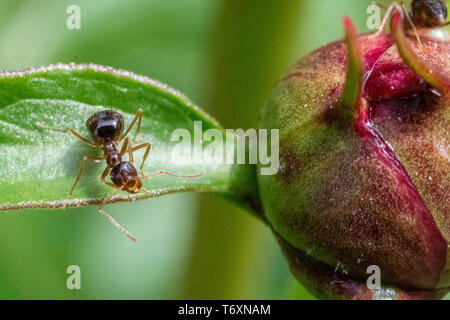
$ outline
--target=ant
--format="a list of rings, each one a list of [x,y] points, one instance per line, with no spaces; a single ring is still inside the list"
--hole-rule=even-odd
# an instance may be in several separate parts
[[[81,177],[84,167],[86,161],[100,162],[106,159],[106,167],[101,176],[101,181],[106,184],[116,189],[113,193],[103,200],[99,205],[98,210],[103,215],[119,230],[131,239],[132,241],[137,242],[136,238],[121,226],[107,213],[102,208],[110,199],[120,191],[125,191],[132,194],[142,191],[150,195],[150,192],[143,188],[141,180],[163,174],[167,174],[172,176],[186,178],[193,178],[202,176],[203,174],[188,176],[177,175],[166,171],[160,171],[144,176],[139,176],[134,164],[133,152],[141,149],[146,148],[140,168],[141,173],[151,148],[151,143],[145,143],[132,147],[129,137],[127,137],[134,125],[138,120],[137,129],[133,139],[136,142],[136,137],[140,130],[142,119],[143,110],[139,109],[133,120],[127,130],[123,134],[124,124],[124,120],[120,113],[113,110],[103,110],[95,113],[86,121],[86,126],[93,139],[93,143],[72,129],[62,129],[52,128],[38,122],[35,125],[47,129],[65,133],[70,133],[83,142],[91,147],[100,149],[104,152],[102,157],[84,156],[81,162],[78,174],[66,200],[64,209],[77,184]],[[123,161],[122,158],[127,151],[130,161]],[[119,152],[117,150],[120,142],[125,140]],[[106,181],[106,178],[109,173],[112,182]]]
[[[411,12],[408,12],[403,1],[399,5],[398,2],[393,2],[389,7],[379,29],[375,34],[377,36],[382,32],[393,10],[396,9],[406,18],[405,25],[405,29],[411,28],[413,31],[422,49],[423,45],[418,32],[418,29],[432,29],[449,25],[446,22],[448,12],[447,11],[447,6],[443,0],[413,0],[411,4]]]

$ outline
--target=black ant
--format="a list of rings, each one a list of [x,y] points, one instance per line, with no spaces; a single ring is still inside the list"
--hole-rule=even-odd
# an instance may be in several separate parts
[[[432,29],[449,25],[446,22],[448,12],[446,4],[443,0],[413,0],[411,4],[411,12],[408,12],[403,1],[399,5],[398,2],[393,2],[389,7],[378,31],[375,35],[379,35],[382,31],[392,13],[395,8],[406,18],[405,25],[405,29],[411,28],[422,48],[424,48],[419,36],[418,29]]]
[[[136,137],[140,130],[143,112],[140,108],[127,130],[123,134],[124,124],[122,115],[116,111],[110,110],[106,110],[100,111],[92,115],[86,122],[86,126],[94,141],[91,142],[72,129],[60,129],[52,128],[37,122],[36,125],[46,129],[67,133],[71,133],[77,138],[88,145],[92,147],[101,149],[104,153],[102,157],[84,156],[81,163],[77,177],[71,190],[66,200],[65,207],[75,188],[81,177],[84,167],[85,161],[89,161],[100,162],[106,159],[106,167],[101,176],[101,181],[106,184],[117,189],[100,203],[98,209],[101,214],[108,218],[113,225],[136,243],[137,239],[122,227],[109,215],[102,208],[110,199],[120,191],[124,191],[133,194],[141,191],[150,194],[146,189],[142,188],[142,180],[162,174],[166,174],[177,177],[188,178],[200,177],[202,174],[191,176],[176,175],[166,171],[160,171],[144,176],[139,176],[134,164],[133,152],[143,148],[146,148],[140,168],[141,172],[151,149],[151,143],[145,143],[132,147],[128,135],[138,120],[137,129],[133,139],[136,140]],[[129,161],[123,161],[122,156],[128,151]],[[118,144],[125,139],[125,140],[119,152],[117,150]],[[111,182],[106,181],[107,174],[110,173]]]

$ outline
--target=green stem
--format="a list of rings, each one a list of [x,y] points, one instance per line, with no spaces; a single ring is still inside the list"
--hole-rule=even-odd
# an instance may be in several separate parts
[[[213,80],[208,90],[211,94],[209,105],[214,107],[208,110],[227,128],[257,128],[260,109],[270,88],[279,76],[292,62],[288,60],[295,41],[294,36],[302,2],[296,1],[223,0],[220,16],[217,20],[217,28],[213,36],[216,44],[213,54]],[[252,239],[273,239],[267,236],[269,229],[235,206],[222,200],[205,195],[200,195],[199,212],[192,253],[184,287],[183,298],[215,299],[240,298],[257,298],[262,296],[255,295],[264,285],[254,268],[265,270],[262,266],[255,266],[255,256],[258,252]],[[256,172],[254,176],[249,175],[249,181],[256,178]],[[266,246],[265,240],[261,240],[260,244]],[[248,172],[247,168],[236,168]]]

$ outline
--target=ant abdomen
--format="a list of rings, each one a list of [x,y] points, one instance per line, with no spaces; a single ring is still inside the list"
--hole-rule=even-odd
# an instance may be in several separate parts
[[[124,123],[123,118],[121,114],[115,111],[111,110],[104,110],[98,112],[94,114],[87,120],[86,125],[87,129],[91,134],[96,144],[101,145],[111,141],[116,141],[120,136],[122,132],[124,127]]]

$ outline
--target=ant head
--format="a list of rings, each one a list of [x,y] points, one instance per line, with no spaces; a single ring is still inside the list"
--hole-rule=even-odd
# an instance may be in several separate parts
[[[142,184],[140,179],[139,179],[137,171],[133,165],[129,161],[124,161],[115,166],[111,171],[110,177],[114,184],[118,187],[122,187],[124,191],[128,192],[133,193],[141,188]]]
[[[411,7],[412,12],[412,17],[414,22],[418,27],[427,28],[432,28],[442,26],[445,22],[447,18],[447,10],[446,3],[441,0],[413,0]]]

